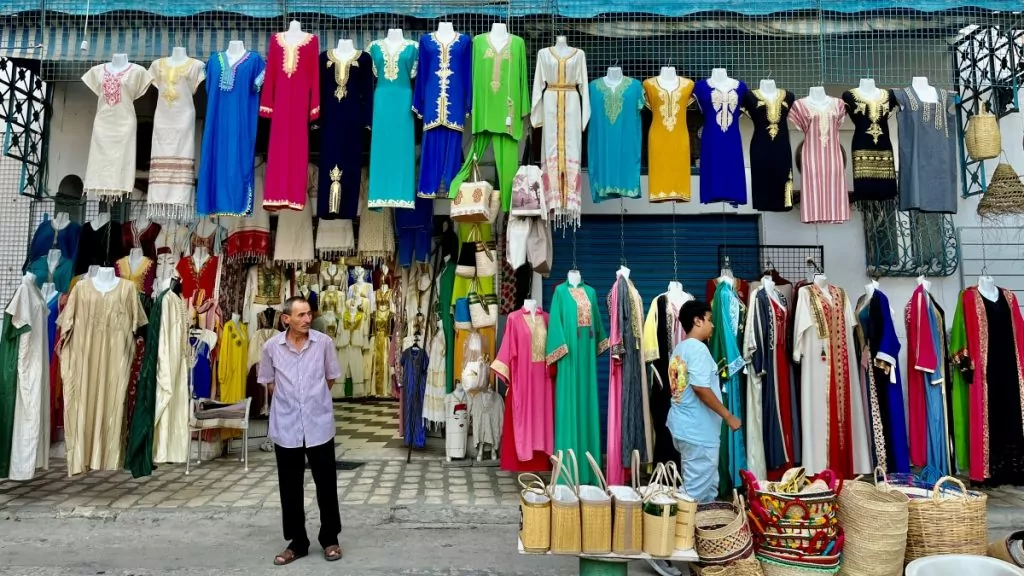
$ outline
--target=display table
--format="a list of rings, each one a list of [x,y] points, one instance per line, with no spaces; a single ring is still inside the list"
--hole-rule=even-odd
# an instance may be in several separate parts
[[[636,560],[660,559],[672,562],[697,562],[699,558],[695,550],[691,549],[686,551],[675,550],[670,557],[654,557],[645,553],[634,555],[622,555],[613,553],[598,555],[579,554],[579,576],[626,576],[628,572],[628,562]],[[521,539],[517,538],[517,545],[519,554],[534,555],[552,555],[552,552],[538,553],[525,551]]]

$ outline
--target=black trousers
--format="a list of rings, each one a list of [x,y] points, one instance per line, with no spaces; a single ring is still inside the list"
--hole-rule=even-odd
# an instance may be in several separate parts
[[[310,545],[305,526],[304,491],[305,466],[307,458],[315,486],[321,522],[318,540],[322,548],[339,544],[338,537],[342,529],[337,491],[338,486],[335,459],[335,444],[333,440],[314,447],[286,448],[275,444],[275,453],[277,464],[283,523],[283,537],[291,543],[287,547],[298,553],[306,553]]]

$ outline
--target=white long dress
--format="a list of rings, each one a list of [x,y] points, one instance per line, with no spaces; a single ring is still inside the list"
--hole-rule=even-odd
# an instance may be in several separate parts
[[[48,330],[47,319],[49,309],[40,291],[32,281],[23,279],[5,313],[12,315],[12,326],[16,329],[29,328],[19,336],[18,376],[9,477],[13,480],[32,480],[37,468],[48,468],[49,458],[50,422]]]
[[[438,330],[433,336],[430,342],[428,355],[429,361],[423,407],[423,418],[434,425],[443,425],[446,421],[445,405],[446,387],[446,353],[445,336],[443,331]]]
[[[205,78],[205,64],[198,60],[190,58],[175,66],[168,57],[153,61],[148,71],[160,93],[154,113],[151,158],[147,196],[147,210],[150,218],[182,220],[191,218],[194,213],[195,179],[195,138],[196,116],[193,95]]]
[[[802,465],[812,474],[829,467],[844,477],[871,472],[869,438],[866,424],[861,385],[856,363],[853,333],[855,319],[849,299],[841,288],[829,285],[826,293],[814,285],[800,287],[795,313],[794,326],[793,360],[800,363],[801,377],[800,395],[801,413]],[[830,444],[840,442],[839,438],[830,437],[830,408],[841,399],[836,393],[838,387],[847,387],[850,404],[850,422],[835,424],[844,426],[851,431],[852,447],[852,470],[843,470],[848,466],[841,462],[829,462]],[[841,374],[830,375],[831,366],[844,366],[848,377],[843,378]],[[848,445],[839,449],[848,454],[851,450]],[[831,310],[838,306],[842,307],[840,318],[838,309]]]
[[[312,207],[316,206],[316,199],[318,180],[318,168],[313,164],[308,164],[307,189],[308,199],[302,211],[292,210],[282,210],[278,212],[277,233],[275,239],[274,260],[281,263],[300,265],[309,264],[315,260],[315,248],[312,218],[313,214]]]
[[[188,356],[188,332],[187,309],[183,300],[173,292],[167,292],[162,303],[156,383],[156,393],[153,460],[157,463],[182,463],[187,460],[189,447],[188,423],[189,419]]]
[[[582,134],[590,118],[590,107],[587,68],[584,51],[572,47],[564,58],[553,47],[541,50],[538,54],[532,97],[531,123],[535,127],[543,127],[543,158],[542,168],[548,207],[555,213],[555,227],[578,226],[582,204],[581,197],[582,181],[580,174],[582,143]]]
[[[131,64],[121,72],[114,73],[109,71],[106,63],[92,67],[81,79],[98,98],[97,110],[93,125],[84,185],[85,195],[115,200],[130,194],[135,189],[137,119],[133,102],[145,94],[153,80],[149,72],[137,64]]]

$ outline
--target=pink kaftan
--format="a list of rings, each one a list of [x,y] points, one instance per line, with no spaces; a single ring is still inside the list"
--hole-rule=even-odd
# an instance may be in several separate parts
[[[789,118],[805,135],[801,156],[800,172],[802,177],[801,200],[801,220],[805,223],[841,223],[850,219],[850,208],[843,154],[839,138],[839,129],[846,117],[845,103],[839,98],[829,98],[830,104],[824,108],[820,108],[810,102],[808,97],[794,102]]]
[[[272,119],[268,153],[263,204],[264,210],[273,211],[284,209],[303,210],[307,201],[307,180],[309,124],[319,118],[319,44],[316,35],[310,34],[293,46],[287,43],[285,33],[276,33],[271,38],[268,50],[268,64],[261,96],[259,111],[260,116]]]
[[[913,466],[923,467],[927,464],[928,424],[926,390],[929,382],[925,375],[935,373],[938,369],[938,357],[935,349],[933,336],[935,328],[928,312],[929,296],[924,287],[920,284],[915,290],[905,309],[905,315],[908,343],[908,382],[907,386],[908,400],[910,461]]]
[[[548,314],[538,308],[535,315],[521,309],[508,315],[500,349],[490,368],[514,391],[512,412],[516,454],[520,462],[530,461],[538,451],[549,456],[554,450],[553,401],[551,376],[545,360]]]

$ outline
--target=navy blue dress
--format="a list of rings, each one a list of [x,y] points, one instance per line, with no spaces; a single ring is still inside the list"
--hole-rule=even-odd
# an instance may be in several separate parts
[[[23,268],[27,268],[30,263],[47,254],[50,249],[60,249],[64,257],[74,262],[77,255],[82,226],[75,222],[70,222],[63,228],[58,231],[53,227],[53,221],[47,213],[33,235],[30,245],[29,253]]]
[[[704,117],[704,123],[701,134],[700,177],[700,203],[705,204],[726,202],[735,206],[747,203],[746,175],[739,124],[741,105],[747,92],[746,84],[737,80],[735,87],[727,90],[712,88],[706,79],[696,83],[693,93]]]

